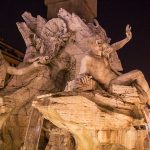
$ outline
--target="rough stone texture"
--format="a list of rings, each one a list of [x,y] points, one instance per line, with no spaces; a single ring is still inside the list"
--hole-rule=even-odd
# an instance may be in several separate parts
[[[112,85],[111,91],[107,91],[94,76],[100,68],[95,68],[99,61],[95,61],[92,65],[95,70],[93,75],[89,76],[86,72],[82,74],[81,64],[83,57],[89,55],[95,45],[104,50],[99,57],[91,55],[93,59],[98,60],[104,57],[103,67],[106,74],[109,68],[110,73],[102,76],[106,81],[112,72],[112,65],[116,74],[122,69],[121,64],[118,58],[116,51],[111,51],[106,47],[113,48],[119,46],[119,49],[126,44],[132,37],[130,25],[126,27],[126,33],[127,37],[121,41],[110,45],[110,40],[104,30],[95,19],[95,24],[91,23],[86,24],[79,16],[70,13],[61,8],[58,13],[58,17],[48,21],[39,16],[34,17],[26,11],[22,16],[25,22],[17,23],[17,26],[22,35],[27,47],[23,63],[16,68],[10,67],[8,63],[1,57],[1,62],[6,62],[0,64],[1,69],[3,73],[1,77],[2,84],[0,92],[0,110],[1,108],[0,121],[1,136],[0,143],[0,149],[9,150],[13,149],[18,150],[22,148],[27,150],[34,149],[32,146],[47,150],[52,149],[56,150],[61,148],[72,150],[76,149],[80,150],[84,150],[126,149],[141,148],[138,150],[143,150],[143,142],[146,136],[146,130],[141,130],[137,131],[141,126],[145,126],[146,122],[144,119],[149,120],[149,111],[139,93],[134,86],[126,86]],[[13,75],[8,83],[4,83],[4,79],[7,73]],[[65,91],[67,85],[71,80],[73,84],[73,90]],[[42,113],[45,118],[49,120],[48,122],[42,118],[40,112]],[[142,73],[136,70],[140,78]],[[80,84],[81,86],[80,90],[75,88]],[[39,112],[32,107],[31,104],[35,107],[39,109]],[[92,80],[97,84],[90,84],[88,85]],[[87,85],[87,90],[81,87]],[[37,102],[37,98],[44,97]],[[80,82],[85,80],[89,82]],[[47,99],[50,104],[47,104]],[[99,73],[105,73],[103,71]],[[132,138],[132,144],[130,141]]]
[[[137,131],[133,126],[137,122],[141,123],[142,124],[146,124],[141,120],[137,120],[130,116],[127,116],[123,114],[119,114],[112,111],[106,112],[105,111],[100,109],[98,106],[102,106],[100,104],[98,105],[86,98],[82,96],[70,96],[68,97],[60,97],[56,98],[48,97],[50,98],[41,99],[41,101],[48,100],[49,100],[49,105],[47,106],[41,106],[40,101],[38,102],[33,104],[34,107],[38,108],[40,112],[44,115],[44,117],[52,122],[57,126],[68,130],[76,137],[81,137],[79,138],[80,139],[76,138],[76,143],[79,143],[78,148],[79,150],[81,145],[80,144],[81,142],[83,146],[86,142],[89,144],[87,149],[90,150],[90,142],[92,143],[95,137],[96,139],[99,143],[97,147],[97,143],[93,143],[93,148],[96,147],[95,149],[101,149],[101,144],[107,143],[120,144],[125,146],[126,148],[131,149],[142,150],[143,149],[144,137],[146,137],[146,131],[144,130]],[[83,139],[90,139],[90,141],[86,141],[82,142],[80,138],[85,138]],[[84,132],[89,132],[89,134],[85,134]],[[103,101],[105,101],[105,97],[103,97]],[[82,148],[85,149],[84,145]],[[132,98],[135,99],[137,98]]]
[[[133,119],[131,117],[125,116],[121,114],[112,113],[111,115],[98,109],[97,105],[86,98],[82,96],[73,96],[71,97],[66,97],[54,98],[50,98],[50,107],[55,110],[57,110],[57,113],[59,113],[60,117],[65,120],[68,121],[76,122],[85,127],[92,130],[108,130],[117,129],[121,127],[123,128],[127,128],[128,127],[130,122],[132,122]],[[118,121],[119,118],[119,123]],[[94,113],[94,117],[93,115]]]

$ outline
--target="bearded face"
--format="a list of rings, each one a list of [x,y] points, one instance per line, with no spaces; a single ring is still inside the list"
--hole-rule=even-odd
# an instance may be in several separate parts
[[[100,55],[102,55],[102,49],[103,51],[102,47],[103,41],[92,39],[91,39],[88,44],[89,44],[89,47],[92,52],[96,55],[102,56]]]

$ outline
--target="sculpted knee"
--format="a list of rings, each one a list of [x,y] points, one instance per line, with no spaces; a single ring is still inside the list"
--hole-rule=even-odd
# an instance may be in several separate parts
[[[132,71],[137,77],[144,77],[143,72],[140,70],[137,69]]]
[[[117,79],[114,79],[110,81],[109,86],[112,86],[110,85],[115,84],[116,80]]]

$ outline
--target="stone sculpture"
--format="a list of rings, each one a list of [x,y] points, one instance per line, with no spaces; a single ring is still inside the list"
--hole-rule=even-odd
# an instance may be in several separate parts
[[[131,40],[132,36],[131,28],[128,24],[126,27],[126,38],[116,43],[110,44],[110,40],[105,31],[95,19],[93,23],[86,23],[80,17],[75,14],[71,14],[64,9],[60,9],[58,13],[58,18],[54,18],[48,21],[40,16],[34,17],[27,11],[22,16],[25,22],[18,22],[17,27],[21,33],[27,47],[23,62],[16,68],[10,67],[0,54],[2,75],[1,78],[0,102],[1,118],[0,122],[1,136],[0,150],[6,149],[18,149],[31,150],[38,149],[55,150],[60,149],[71,150],[75,149],[82,150],[95,150],[116,149],[144,149],[144,139],[147,134],[147,129],[140,132],[135,129],[142,126],[146,127],[146,125],[150,123],[149,118],[149,111],[147,106],[149,103],[149,87],[141,71],[135,70],[125,74],[120,73],[123,69],[116,51],[123,47],[127,43]],[[4,84],[4,80],[7,73],[13,75],[8,82]],[[47,119],[48,121],[44,120],[43,117]],[[119,137],[115,136],[119,133]],[[128,142],[132,139],[132,143]],[[109,133],[110,136],[105,136]]]

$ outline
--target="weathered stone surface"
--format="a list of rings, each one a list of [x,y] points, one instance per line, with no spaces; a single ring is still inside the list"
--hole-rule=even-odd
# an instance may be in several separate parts
[[[82,96],[71,96],[67,97],[62,97],[54,98],[50,97],[45,99],[45,100],[49,100],[49,105],[47,106],[42,106],[38,101],[32,105],[37,108],[44,116],[44,117],[52,122],[57,126],[63,129],[67,129],[69,131],[75,136],[82,138],[94,138],[87,142],[91,142],[91,144],[95,137],[99,144],[93,143],[96,148],[94,149],[100,150],[100,144],[107,143],[119,144],[124,145],[127,149],[132,149],[136,148],[138,150],[143,149],[142,145],[144,142],[144,138],[143,138],[139,140],[139,137],[145,137],[146,135],[146,131],[144,130],[140,131],[136,131],[134,127],[133,126],[134,122],[133,118],[125,115],[112,112],[103,112],[97,105],[86,98]],[[79,143],[79,149],[81,142],[83,146],[87,141],[82,142],[77,138],[75,143]],[[90,144],[88,145],[88,149],[90,150]],[[44,99],[41,99],[41,101],[44,101]],[[85,149],[84,146],[81,148]],[[105,101],[105,98],[102,99]],[[141,121],[141,123],[145,123],[143,122]]]

